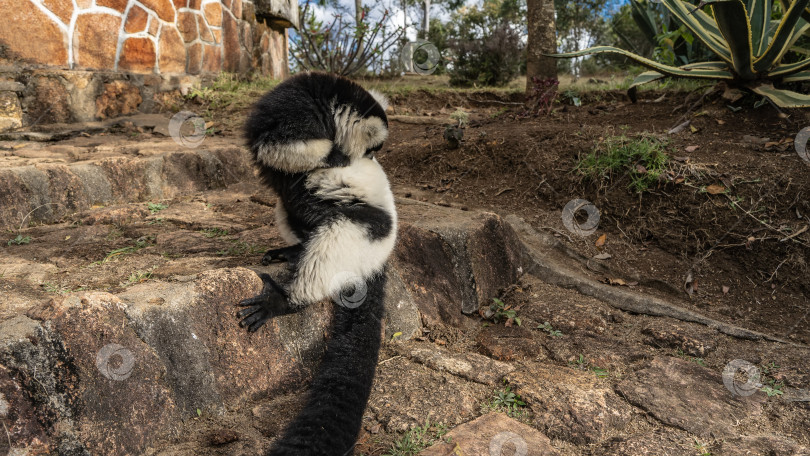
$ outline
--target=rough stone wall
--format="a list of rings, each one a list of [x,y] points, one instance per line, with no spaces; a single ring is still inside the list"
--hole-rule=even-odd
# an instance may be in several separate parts
[[[137,73],[186,74],[215,73],[221,70],[244,73],[253,69],[280,79],[286,75],[286,28],[269,26],[266,19],[257,21],[255,4],[248,0],[4,0],[0,4],[0,16],[4,25],[0,28],[0,43],[4,48],[5,58],[11,61],[59,68],[122,71]],[[287,14],[286,22],[297,25],[297,8],[288,8],[277,14]]]
[[[185,91],[191,86],[201,84],[224,71],[247,75],[256,73],[279,79],[288,77],[288,27],[298,26],[298,3],[291,0],[192,0],[0,0],[0,132],[38,124],[95,120],[135,112],[152,112],[161,105],[160,93],[177,90]]]

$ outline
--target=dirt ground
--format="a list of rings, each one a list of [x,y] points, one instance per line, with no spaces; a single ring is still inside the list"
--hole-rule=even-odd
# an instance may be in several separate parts
[[[793,112],[786,119],[770,106],[745,106],[736,113],[717,95],[686,115],[700,93],[644,93],[637,104],[630,103],[623,92],[585,94],[582,106],[556,105],[552,115],[522,118],[523,106],[501,104],[511,100],[492,94],[488,103],[471,102],[472,97],[417,94],[396,101],[396,114],[447,116],[459,107],[470,112],[470,121],[459,149],[450,149],[443,137],[444,126],[396,124],[380,159],[394,183],[426,201],[521,215],[539,229],[558,233],[560,238],[585,255],[610,254],[609,265],[623,279],[660,292],[689,298],[695,309],[724,321],[810,344],[810,265],[806,262],[810,246],[810,232],[804,231],[810,222],[810,162],[804,162],[794,150],[793,137],[809,124],[805,113]],[[573,171],[578,160],[613,135],[633,138],[648,134],[667,142],[670,174],[656,186],[641,194],[629,189],[630,179],[625,173],[602,182],[589,182]],[[563,206],[577,197],[589,200],[599,209],[600,221],[595,234],[583,238],[565,230],[560,222]],[[691,126],[676,134],[666,133],[689,118]],[[602,234],[608,235],[601,249],[594,244]],[[687,293],[686,280],[692,274],[691,293]],[[717,186],[724,192],[711,194]]]
[[[399,195],[454,208],[477,209],[522,216],[537,230],[546,232],[594,262],[593,278],[663,298],[687,302],[686,307],[721,321],[801,344],[810,344],[810,282],[807,255],[810,250],[810,164],[795,152],[792,138],[810,122],[806,112],[781,113],[769,105],[754,107],[755,100],[727,101],[719,93],[655,91],[642,92],[637,103],[631,103],[623,91],[581,93],[581,107],[559,100],[548,115],[527,116],[521,95],[499,92],[416,91],[392,95],[391,116],[422,116],[421,123],[392,120],[390,138],[378,156]],[[582,353],[591,365],[609,369],[614,385],[654,352],[690,359],[719,372],[731,358],[751,359],[763,366],[780,365],[772,375],[795,388],[809,388],[810,374],[801,360],[808,356],[806,350],[724,339],[706,351],[683,352],[684,345],[660,335],[679,325],[672,320],[635,316],[625,318],[573,295],[535,281],[505,292],[504,297],[532,328],[545,322],[576,334],[564,343],[511,329],[493,336],[486,327],[475,334],[435,331],[425,338],[454,352],[482,352],[497,359],[537,361],[546,357],[574,366]],[[653,137],[665,143],[667,173],[643,194],[631,190],[628,172],[597,182],[575,173],[576,162],[617,135],[630,138]],[[769,430],[807,444],[810,412],[804,402],[768,406],[769,425],[757,424],[748,430]],[[599,225],[593,234],[583,237],[565,229],[561,219],[564,206],[578,197],[592,202],[600,213]],[[371,422],[358,447],[366,454],[384,454],[397,437]],[[570,436],[550,435],[564,454],[629,454],[626,446],[570,445]],[[457,149],[444,138],[446,120],[460,108],[470,116]],[[682,437],[676,449],[659,454],[706,454],[702,450],[737,455],[710,438],[706,447]],[[239,114],[223,122],[224,135],[238,137]],[[701,346],[702,331],[689,324],[687,345]],[[635,431],[659,428],[647,417],[634,420]],[[655,454],[658,441],[654,443],[636,454]],[[433,408],[424,406],[420,416],[435,416]],[[771,449],[768,454],[793,454]],[[396,352],[381,356],[396,359]]]
[[[781,115],[769,105],[756,108],[748,101],[731,103],[715,93],[698,102],[702,92],[643,92],[635,105],[621,92],[583,92],[580,107],[559,101],[548,115],[527,116],[519,95],[497,92],[416,91],[392,96],[390,136],[379,157],[398,196],[455,208],[519,215],[537,231],[547,233],[584,258],[590,278],[674,302],[713,319],[766,334],[788,343],[744,340],[723,335],[703,325],[621,311],[595,298],[527,275],[515,286],[503,291],[501,298],[523,321],[519,327],[472,317],[474,329],[433,327],[415,341],[385,344],[357,453],[369,456],[388,454],[406,430],[430,420],[451,427],[472,420],[502,387],[467,381],[417,360],[412,351],[428,347],[454,357],[476,352],[512,365],[515,371],[505,377],[529,405],[514,417],[545,433],[561,455],[673,454],[806,454],[790,445],[810,446],[810,369],[807,364],[810,340],[810,229],[810,166],[794,150],[793,139],[810,121],[802,111]],[[189,275],[205,268],[243,266],[280,241],[265,226],[272,223],[272,194],[248,183],[160,202],[166,206],[153,210],[143,204],[93,209],[67,218],[61,223],[22,229],[38,242],[6,247],[23,259],[47,258],[54,268],[40,271],[42,285],[3,282],[35,300],[88,288],[118,293],[134,283]],[[185,423],[185,436],[150,450],[151,455],[257,454],[294,414],[300,401],[300,390],[289,395],[237,407],[221,416],[204,414]],[[597,183],[575,172],[578,160],[622,134],[628,138],[653,137],[665,143],[667,174],[642,194],[629,189],[631,173],[619,173]],[[765,382],[786,395],[758,394],[754,405],[725,404],[700,389],[709,383],[724,391],[719,374],[731,359],[745,359],[761,367]],[[588,199],[599,211],[599,223],[592,235],[580,236],[563,226],[563,208],[574,199]],[[211,113],[218,140],[241,142],[239,130],[245,111]],[[444,121],[460,108],[470,115],[458,148],[446,142]],[[113,130],[106,136],[71,141],[148,142],[153,132]],[[700,419],[735,427],[702,435]],[[673,410],[671,402],[694,393],[694,409]],[[668,378],[678,380],[657,394],[651,386],[636,396],[637,385],[664,384]],[[720,417],[707,410],[717,403],[735,413]],[[755,442],[735,441],[735,435],[768,437]],[[677,133],[666,133],[689,119],[690,124]],[[660,374],[656,362],[670,363]],[[70,250],[58,244],[71,238]],[[772,435],[792,441],[774,443]]]

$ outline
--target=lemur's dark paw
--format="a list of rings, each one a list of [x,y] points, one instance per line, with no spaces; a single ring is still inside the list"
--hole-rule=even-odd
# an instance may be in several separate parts
[[[266,274],[260,274],[260,277],[264,283],[263,291],[257,296],[240,301],[238,305],[245,308],[241,310],[237,313],[237,318],[241,318],[240,327],[246,327],[249,332],[254,332],[262,326],[270,319],[279,316],[287,314],[291,312],[285,292]]]
[[[275,261],[288,262],[293,265],[297,262],[302,250],[301,244],[296,244],[296,245],[275,249],[268,250],[264,255],[261,261],[261,265],[268,265]]]

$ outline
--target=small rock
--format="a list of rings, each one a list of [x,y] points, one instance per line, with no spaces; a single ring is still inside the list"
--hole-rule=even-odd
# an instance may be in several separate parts
[[[698,357],[704,357],[715,350],[716,346],[717,332],[700,328],[693,328],[681,323],[671,322],[667,322],[665,327],[651,327],[645,328],[642,332],[649,338],[645,341],[648,345],[657,346],[663,346],[678,349],[688,355]]]
[[[25,88],[24,84],[14,81],[5,80],[0,82],[0,92],[6,91],[15,92],[23,92]]]
[[[506,327],[498,324],[488,326],[480,331],[476,337],[476,341],[479,345],[479,350],[485,355],[501,361],[509,361],[517,359],[530,359],[535,360],[545,358],[545,353],[540,342],[534,340],[530,331],[523,327],[514,326]]]
[[[237,432],[229,429],[221,429],[210,432],[207,438],[208,444],[211,446],[219,446],[223,445],[239,440],[240,436]]]
[[[449,441],[438,443],[422,451],[419,456],[479,455],[497,455],[550,456],[559,454],[552,445],[549,438],[542,433],[501,413],[492,412],[457,427],[452,430],[445,436]]]
[[[0,132],[2,132],[18,128],[22,126],[22,109],[18,97],[14,92],[8,91],[0,91]]]
[[[484,356],[474,353],[453,354],[441,349],[416,348],[406,349],[404,347],[400,349],[403,355],[434,369],[451,373],[476,382],[491,386],[496,384],[504,376],[513,371],[514,367],[508,364],[493,360]]]

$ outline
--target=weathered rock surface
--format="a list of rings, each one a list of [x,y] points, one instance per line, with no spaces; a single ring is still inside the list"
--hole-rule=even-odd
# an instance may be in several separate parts
[[[642,455],[647,456],[691,456],[695,454],[695,440],[685,432],[669,429],[661,429],[656,431],[627,436],[612,438],[606,442],[597,450],[596,454],[608,456]]]
[[[8,373],[4,393],[18,402],[26,398],[34,384],[19,380],[34,376],[51,379],[40,399],[26,404],[33,414],[52,417],[40,429],[32,422],[16,430],[15,439],[28,449],[50,449],[70,444],[94,453],[125,454],[144,452],[156,438],[171,439],[178,430],[177,423],[203,413],[222,414],[233,404],[244,403],[261,396],[279,394],[306,380],[321,356],[333,304],[319,303],[298,314],[277,318],[252,336],[237,325],[234,303],[258,293],[262,285],[255,272],[267,272],[283,279],[288,272],[283,264],[250,269],[217,267],[218,256],[241,255],[259,245],[277,241],[275,231],[260,225],[273,216],[264,197],[254,196],[258,185],[234,184],[226,195],[213,193],[205,200],[177,200],[152,215],[145,204],[91,208],[91,204],[133,199],[143,195],[184,195],[200,191],[203,184],[225,186],[239,180],[255,179],[245,156],[237,148],[168,153],[141,148],[137,159],[111,158],[90,162],[43,164],[6,171],[26,193],[9,194],[15,201],[49,203],[62,200],[86,226],[68,224],[37,228],[34,242],[14,247],[16,255],[48,258],[45,263],[10,261],[3,264],[14,283],[41,283],[61,294],[31,299],[1,313],[7,325],[22,319],[54,341],[54,348],[39,343],[40,357],[36,363],[18,355],[20,343],[30,351],[34,343],[28,338],[0,346],[0,363]],[[430,277],[437,283],[453,283],[458,296],[469,296],[476,305],[487,294],[509,285],[519,267],[500,251],[481,250],[477,245],[505,243],[509,236],[508,228],[497,215],[439,209],[433,215],[463,228],[433,235],[433,223],[406,209],[399,216],[409,229],[409,250],[398,250],[388,273],[384,340],[406,340],[422,334],[422,308],[429,309],[420,292],[443,297],[446,315],[459,314],[448,322],[464,322],[461,305],[423,282],[419,260],[432,257],[422,236],[445,244],[445,261],[455,267],[435,269]],[[497,382],[514,367],[474,353],[460,355],[415,348],[405,356],[382,365],[372,410],[386,429],[401,431],[422,422],[421,413],[429,406],[437,418],[453,425],[475,417]],[[141,245],[116,257],[88,252],[74,258],[73,248],[83,252],[109,235],[102,224],[117,224],[134,229],[130,243]],[[93,276],[107,274],[132,262],[130,279],[105,291],[69,291],[78,285],[55,286],[56,277],[68,273],[74,284],[93,283]],[[412,398],[411,414],[384,405],[404,397]],[[403,362],[424,378],[401,377]],[[232,204],[235,197],[240,209],[228,214],[215,208]],[[151,236],[137,231],[157,229],[163,226],[173,227]],[[448,385],[440,391],[427,387],[436,380]],[[500,272],[484,267],[495,261],[504,266]],[[256,259],[241,263],[256,264],[263,249],[256,249]],[[448,401],[448,387],[459,397]],[[63,403],[54,403],[51,396],[64,396]],[[46,254],[41,248],[60,245]],[[444,412],[434,405],[446,401]],[[152,278],[141,283],[137,274]]]
[[[400,225],[397,248],[397,267],[413,293],[417,296],[424,323],[428,325],[444,323],[460,327],[468,326],[469,322],[463,315],[477,312],[481,305],[489,304],[499,291],[515,282],[522,271],[522,246],[509,225],[500,217],[492,213],[477,213],[444,210],[436,206],[407,200],[398,200],[398,211],[403,221]]]
[[[595,373],[564,367],[531,364],[526,368],[518,370],[506,376],[509,383],[515,387],[518,393],[526,399],[535,416],[534,421],[535,425],[550,437],[561,439],[578,444],[599,442],[618,430],[622,430],[630,421],[632,410],[612,389],[610,385],[596,377]]]
[[[18,227],[25,217],[27,222],[37,221],[51,222],[75,212],[87,209],[96,204],[109,204],[167,198],[209,188],[222,187],[253,177],[254,169],[250,157],[239,147],[227,145],[196,149],[183,149],[172,141],[169,147],[171,151],[162,153],[164,149],[159,148],[157,156],[145,146],[132,158],[122,156],[65,164],[41,163],[31,166],[0,169],[0,222],[5,228]]]
[[[758,393],[748,397],[735,396],[724,386],[721,376],[716,372],[689,361],[672,357],[655,357],[649,366],[637,372],[617,385],[617,391],[631,403],[647,411],[661,421],[699,436],[719,438],[738,436],[737,428],[741,422],[745,422],[762,415],[762,403],[764,394]]]
[[[23,115],[19,100],[15,92],[11,91],[4,91],[0,90],[0,132],[14,129],[22,126]]]
[[[720,447],[720,454],[724,456],[770,455],[801,456],[805,456],[810,455],[810,450],[806,447],[799,445],[794,441],[786,437],[770,435],[755,435],[753,436],[743,436],[727,439],[723,441]]]
[[[378,422],[389,432],[404,432],[413,427],[424,425],[426,417],[433,423],[442,422],[452,427],[474,418],[479,413],[479,406],[491,393],[491,388],[477,383],[467,381],[450,373],[435,371],[421,364],[417,364],[401,356],[382,359],[377,371],[368,408]]]

